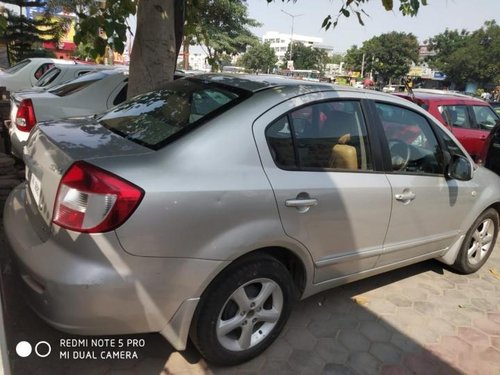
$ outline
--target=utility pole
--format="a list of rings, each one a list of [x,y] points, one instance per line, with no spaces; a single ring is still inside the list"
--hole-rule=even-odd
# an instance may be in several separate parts
[[[364,78],[364,74],[365,58],[365,53],[363,53],[362,58],[361,74],[361,78],[363,79]]]
[[[295,18],[303,15],[304,14],[299,14],[295,15],[291,14],[284,10],[281,10],[281,11],[292,18],[291,32],[290,45],[290,59],[292,62],[293,65],[293,38],[294,24],[294,20]]]

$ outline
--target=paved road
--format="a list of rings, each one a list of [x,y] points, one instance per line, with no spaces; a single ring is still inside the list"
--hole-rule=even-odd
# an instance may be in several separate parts
[[[158,333],[115,338],[115,345],[135,339],[124,347],[134,359],[88,359],[72,360],[72,356],[86,357],[90,353],[98,357],[111,355],[117,349],[109,346],[100,349],[91,341],[75,341],[70,349],[71,338],[82,340],[86,338],[64,334],[49,327],[31,311],[17,293],[19,283],[7,258],[8,246],[0,224],[0,255],[2,295],[8,352],[13,375],[35,374],[164,374],[274,374],[463,374],[500,375],[500,246],[498,242],[492,257],[478,273],[466,276],[455,274],[436,261],[425,262],[334,289],[309,298],[296,306],[282,335],[263,355],[241,366],[230,368],[213,367],[205,363],[192,347],[182,353],[176,352]],[[33,346],[42,341],[49,343],[52,351],[46,358],[40,358],[34,353],[25,358],[18,357],[15,348],[20,341],[27,341]],[[47,351],[47,346],[43,343],[37,348],[43,356]],[[69,359],[60,358],[68,353]]]

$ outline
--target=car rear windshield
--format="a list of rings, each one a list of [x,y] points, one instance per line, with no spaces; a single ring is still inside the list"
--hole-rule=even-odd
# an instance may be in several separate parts
[[[55,80],[62,70],[57,67],[54,67],[50,69],[45,73],[40,78],[36,83],[35,86],[42,87],[48,86],[50,84]]]
[[[169,83],[167,88],[141,95],[119,105],[100,117],[99,122],[108,129],[134,142],[156,150],[179,137],[186,132],[227,110],[250,95],[249,92],[201,81],[186,79],[180,79]]]
[[[104,78],[110,76],[102,72],[93,72],[95,73],[90,73],[70,81],[54,87],[48,91],[51,93],[57,95],[61,97],[69,95],[81,90],[86,87],[87,87],[93,83],[103,79]]]
[[[12,74],[20,70],[26,66],[32,61],[28,59],[25,59],[8,69],[4,70],[4,73]]]

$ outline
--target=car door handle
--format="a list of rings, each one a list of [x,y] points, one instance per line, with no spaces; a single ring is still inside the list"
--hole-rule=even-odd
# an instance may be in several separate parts
[[[311,207],[318,205],[318,200],[315,198],[311,198],[308,193],[304,192],[300,192],[295,199],[289,199],[285,201],[285,206],[288,207],[295,207],[299,213],[305,213],[309,211]]]
[[[410,190],[406,190],[402,192],[404,193],[396,194],[395,195],[395,199],[399,201],[407,203],[414,200],[416,198],[416,194]]]
[[[285,205],[288,207],[299,207],[297,208],[304,207],[308,207],[315,206],[318,204],[318,200],[313,198],[309,198],[311,199],[290,199],[285,201]]]

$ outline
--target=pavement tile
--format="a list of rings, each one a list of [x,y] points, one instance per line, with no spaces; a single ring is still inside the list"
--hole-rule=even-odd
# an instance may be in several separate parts
[[[291,355],[289,359],[289,364],[291,368],[295,371],[305,372],[306,371],[318,374],[320,373],[325,365],[325,363],[321,357],[316,353],[312,351],[298,350],[294,350]]]
[[[358,351],[360,352],[355,352],[351,353],[348,361],[348,365],[356,372],[360,374],[372,375],[378,373],[379,367],[381,366],[381,362],[369,353],[362,351]]]
[[[327,364],[331,363],[336,364],[345,364],[349,356],[349,351],[345,348],[336,340],[332,338],[321,338],[323,339],[318,339],[318,341],[314,349],[314,350]]]
[[[440,337],[440,333],[429,329],[425,326],[412,326],[410,329],[410,335],[411,339],[412,339],[418,343],[423,346],[429,343],[434,343],[439,341]]]
[[[341,331],[338,337],[339,342],[346,347],[349,351],[368,351],[370,346],[370,341],[364,336],[358,332],[350,331],[352,332]]]
[[[453,310],[448,309],[441,312],[441,314],[442,318],[448,321],[452,324],[456,326],[467,326],[471,325],[472,319],[465,314],[463,314],[458,308],[456,309],[451,309]]]
[[[483,298],[472,298],[471,301],[472,305],[481,310],[487,312],[496,310],[496,303],[491,302],[487,299]]]
[[[360,324],[358,320],[354,317],[350,315],[344,314],[332,314],[328,320],[324,322],[313,321],[308,325],[308,329],[314,336],[318,338],[325,337],[335,337],[340,330],[347,331],[351,331],[356,329]]]
[[[402,355],[402,351],[391,344],[386,343],[382,342],[374,342],[371,346],[368,352],[378,359],[381,363],[390,364],[395,364],[399,363]]]
[[[404,352],[410,352],[414,353],[420,351],[422,347],[417,343],[409,337],[399,332],[397,332],[393,334],[390,342],[397,348]]]
[[[403,355],[402,362],[403,364],[408,370],[417,375],[421,375],[438,374],[438,372],[442,366],[442,362],[438,358],[432,354],[428,352],[423,351],[418,353],[407,353]]]
[[[291,345],[282,337],[280,337],[266,350],[265,354],[266,358],[273,361],[286,360],[289,356],[293,349]]]
[[[487,314],[488,318],[492,321],[498,324],[500,324],[500,312],[498,313],[493,313],[491,312]]]
[[[497,348],[495,349],[500,350],[500,336],[493,336],[495,337],[491,337],[491,343],[492,347]]]
[[[290,345],[293,349],[312,350],[317,343],[317,339],[311,332],[311,331],[306,328],[300,327],[288,330],[284,338]]]
[[[496,323],[495,321],[491,320],[488,318],[481,318],[474,320],[473,325],[477,328],[486,333],[491,335],[500,336],[500,324]]]
[[[406,298],[404,295],[398,294],[390,294],[386,296],[386,299],[392,303],[396,306],[401,307],[411,307],[412,303],[411,299]]]
[[[386,328],[388,324],[384,324],[380,319],[379,321],[369,322],[365,322],[361,323],[359,330],[365,336],[371,341],[388,342],[390,341],[392,334],[390,330]]]
[[[357,374],[347,367],[343,365],[335,364],[328,364],[324,367],[322,375],[355,375]]]
[[[479,353],[479,358],[482,360],[499,365],[500,363],[500,351],[495,349],[491,347],[490,347]]]
[[[474,328],[470,327],[459,327],[457,336],[463,341],[468,343],[472,345],[475,352],[480,348],[485,348],[490,345],[490,341],[488,336],[484,333]]]
[[[260,374],[265,375],[288,375],[292,373],[293,373],[293,369],[289,366],[288,361],[284,360],[273,360],[275,359],[266,361],[262,368],[260,370]]]
[[[423,301],[417,301],[415,302],[414,303],[414,308],[419,312],[424,315],[430,316],[437,315],[439,309],[437,305],[431,302]]]
[[[387,365],[385,364],[381,367],[379,375],[412,375],[413,373],[403,366],[399,364],[389,364]]]
[[[172,354],[166,364],[165,358],[156,358],[152,357],[141,360],[135,367],[135,371],[138,373],[149,374],[156,374],[160,373],[164,369],[170,370],[168,366],[172,366],[171,361],[172,357],[179,357],[179,361],[174,361],[178,364],[182,363],[183,367],[174,367],[176,368],[180,368],[184,370],[191,370],[190,366],[185,366],[188,364],[179,353],[172,353]]]

